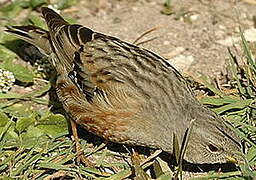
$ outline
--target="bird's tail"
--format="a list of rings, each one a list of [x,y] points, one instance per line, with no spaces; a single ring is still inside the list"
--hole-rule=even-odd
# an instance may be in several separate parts
[[[45,20],[50,31],[54,31],[55,32],[60,28],[65,25],[69,25],[69,23],[64,20],[60,15],[53,10],[49,8],[45,7],[42,7],[41,10],[43,17]]]
[[[48,55],[52,52],[51,51],[50,39],[48,31],[45,30],[35,26],[29,25],[27,26],[8,26],[6,32],[7,32],[16,36],[25,41],[30,43],[35,46],[39,48],[44,54]]]

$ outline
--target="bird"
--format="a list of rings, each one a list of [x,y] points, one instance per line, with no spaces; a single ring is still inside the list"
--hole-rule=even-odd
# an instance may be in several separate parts
[[[77,137],[76,125],[80,125],[88,131],[109,141],[132,146],[142,146],[154,149],[159,149],[170,154],[175,154],[175,145],[178,141],[176,149],[181,147],[181,143],[188,129],[192,126],[189,136],[184,157],[185,161],[196,164],[206,164],[225,163],[231,160],[239,160],[241,152],[241,141],[222,117],[200,103],[195,96],[189,84],[179,71],[172,66],[166,59],[151,51],[119,39],[93,30],[78,24],[70,24],[55,11],[44,6],[40,10],[49,30],[46,30],[32,25],[7,27],[6,31],[32,44],[50,58],[53,66],[57,73],[56,90],[58,97],[70,119],[73,133]]]

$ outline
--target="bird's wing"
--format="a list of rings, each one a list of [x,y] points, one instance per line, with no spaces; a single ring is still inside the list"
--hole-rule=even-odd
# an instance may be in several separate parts
[[[92,99],[94,93],[101,93],[105,92],[116,97],[120,95],[124,96],[121,98],[142,96],[144,97],[138,97],[145,100],[162,95],[169,96],[168,87],[170,86],[173,88],[176,84],[184,90],[189,92],[185,81],[178,71],[171,66],[162,58],[151,52],[120,40],[116,38],[92,31],[92,30],[80,25],[71,25],[65,21],[62,17],[52,10],[48,8],[42,8],[42,13],[47,23],[53,46],[58,58],[56,58],[58,66],[63,66],[68,75],[84,93],[88,95],[88,99]],[[152,92],[153,87],[157,92]]]

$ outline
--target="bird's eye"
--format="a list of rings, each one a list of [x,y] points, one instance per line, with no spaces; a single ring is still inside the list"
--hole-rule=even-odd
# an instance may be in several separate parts
[[[211,144],[209,144],[208,147],[210,151],[214,152],[218,152],[219,150],[217,147]]]

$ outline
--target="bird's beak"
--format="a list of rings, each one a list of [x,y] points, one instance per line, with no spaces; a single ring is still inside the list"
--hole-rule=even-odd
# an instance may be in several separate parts
[[[239,164],[242,165],[240,164],[245,164],[245,160],[241,159],[237,159],[231,156],[227,156],[229,157],[226,157],[227,161],[227,163]]]
[[[233,157],[229,156],[226,157],[228,163],[238,164],[239,163],[237,159]]]

